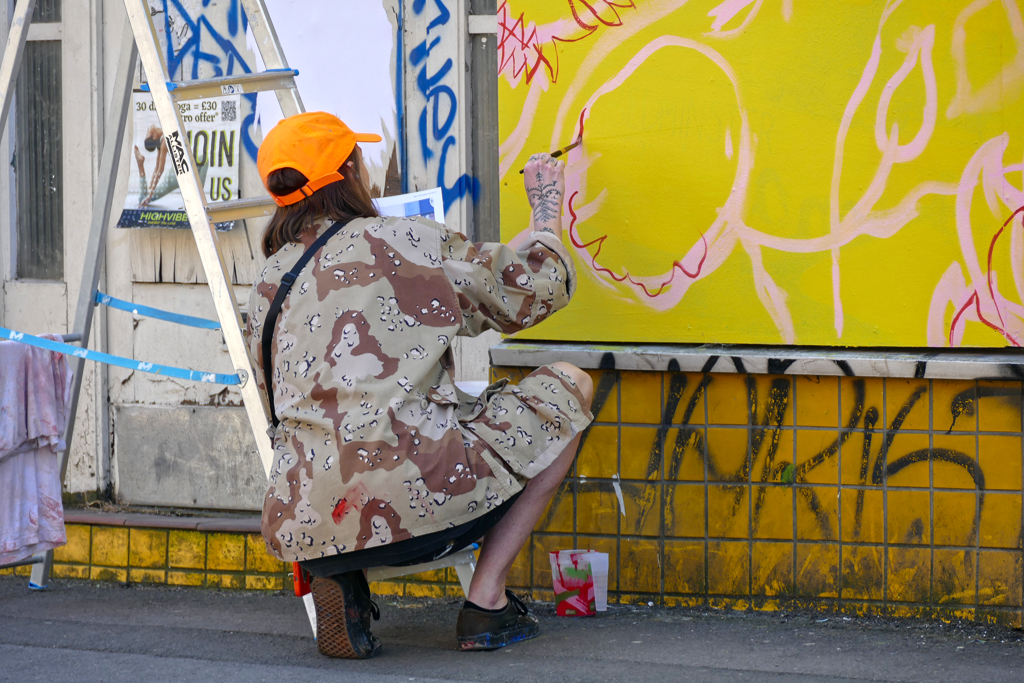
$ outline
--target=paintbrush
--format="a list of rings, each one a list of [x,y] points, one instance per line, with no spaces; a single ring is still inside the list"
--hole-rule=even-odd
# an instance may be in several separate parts
[[[576,141],[569,145],[550,154],[551,158],[555,158],[559,157],[578,146],[582,142],[582,138],[580,136]],[[524,174],[525,168],[520,170],[520,174]]]

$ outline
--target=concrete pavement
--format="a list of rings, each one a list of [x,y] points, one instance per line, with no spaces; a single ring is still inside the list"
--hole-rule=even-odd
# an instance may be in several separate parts
[[[594,619],[558,619],[548,605],[533,606],[542,619],[542,637],[491,653],[462,653],[455,650],[454,627],[459,603],[406,599],[379,600],[382,616],[374,630],[384,642],[384,656],[368,661],[329,660],[317,654],[300,601],[292,595],[56,581],[45,593],[31,593],[22,577],[0,577],[0,681],[44,681],[51,683],[94,681],[236,681],[386,683],[402,681],[631,681],[758,681],[807,683],[825,681],[1019,682],[1024,679],[1024,633],[1003,628],[945,625],[920,621],[894,621],[815,614],[720,613],[707,611],[610,606],[609,612]]]

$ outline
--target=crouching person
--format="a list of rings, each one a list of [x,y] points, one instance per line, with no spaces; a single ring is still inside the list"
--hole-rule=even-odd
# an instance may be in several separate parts
[[[262,238],[267,264],[249,299],[248,349],[272,411],[275,460],[263,508],[262,531],[271,552],[283,561],[296,561],[314,577],[311,588],[317,614],[319,651],[326,656],[364,658],[379,654],[382,645],[371,632],[371,617],[379,618],[365,575],[367,567],[413,565],[438,559],[483,539],[475,574],[456,627],[460,649],[491,649],[538,635],[538,621],[504,583],[513,562],[574,460],[581,432],[590,424],[591,379],[575,366],[560,362],[542,367],[516,385],[498,381],[478,397],[466,396],[453,385],[451,344],[456,335],[477,335],[489,329],[509,333],[537,324],[569,302],[576,284],[573,263],[560,238],[564,164],[544,154],[532,156],[525,171],[527,196],[533,209],[534,233],[517,251],[499,243],[469,243],[464,236],[423,218],[381,218],[373,205],[358,143],[380,141],[378,136],[356,134],[331,114],[309,113],[286,118],[268,133],[258,155],[258,171],[278,206]]]

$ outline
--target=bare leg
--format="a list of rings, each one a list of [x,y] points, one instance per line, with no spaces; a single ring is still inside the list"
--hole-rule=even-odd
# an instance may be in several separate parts
[[[144,162],[144,158],[137,146],[134,146],[134,156],[138,166],[140,176],[144,178],[145,176]]]
[[[529,537],[540,517],[570,469],[578,449],[581,435],[577,435],[545,470],[531,480],[512,507],[493,529],[485,536],[467,599],[484,609],[495,609],[503,607],[507,601],[504,593],[506,577],[517,555]],[[592,383],[588,375],[570,364],[559,362],[554,365],[572,376],[589,404],[592,394]]]

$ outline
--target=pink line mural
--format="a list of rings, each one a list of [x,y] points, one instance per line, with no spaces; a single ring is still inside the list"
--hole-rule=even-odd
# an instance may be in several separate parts
[[[904,346],[1020,346],[1024,339],[1024,203],[1024,152],[1019,125],[1024,76],[1024,19],[1015,0],[940,1],[893,0],[859,4],[846,18],[786,0],[658,0],[627,2],[510,0],[499,7],[499,58],[503,120],[499,168],[507,187],[530,152],[558,148],[582,134],[583,144],[567,154],[566,203],[567,240],[588,278],[588,302],[608,304],[611,318],[644,315],[648,324],[611,331],[589,311],[579,309],[564,328],[538,329],[537,337],[632,341],[734,341],[762,343]],[[732,179],[714,194],[700,182],[684,183],[638,161],[669,146],[669,138],[712,127],[721,151],[706,163]],[[685,86],[696,72],[707,76],[690,91],[713,87],[732,94],[695,113],[660,115],[677,104],[661,94],[667,79]],[[620,164],[621,176],[602,170],[626,142],[591,133],[592,124],[614,119],[637,124],[617,137],[636,136],[637,158]],[[798,192],[772,221],[755,208],[773,197],[766,176]],[[681,223],[679,197],[695,198],[715,209],[703,225]],[[660,189],[668,207],[628,205],[637,183]],[[755,299],[770,323],[722,320],[725,314]],[[528,232],[528,219],[503,208],[504,237],[515,242]],[[799,63],[805,43],[824,55],[841,27],[842,46],[827,63]],[[777,143],[772,122],[807,120],[807,142],[796,134]],[[796,84],[787,92],[763,77],[774,67],[808,74],[803,84],[787,72],[779,80]],[[621,224],[655,215],[658,224],[641,234],[624,234]],[[792,227],[809,206],[823,207],[803,231]],[[865,310],[860,293],[870,293],[879,316]],[[664,72],[668,63],[693,65],[688,72]],[[683,244],[675,255],[660,253],[667,243]],[[799,270],[812,262],[814,282]],[[723,273],[743,269],[743,282]],[[692,331],[693,319],[710,332]],[[892,268],[905,257],[905,272]],[[726,338],[711,336],[718,325]]]

